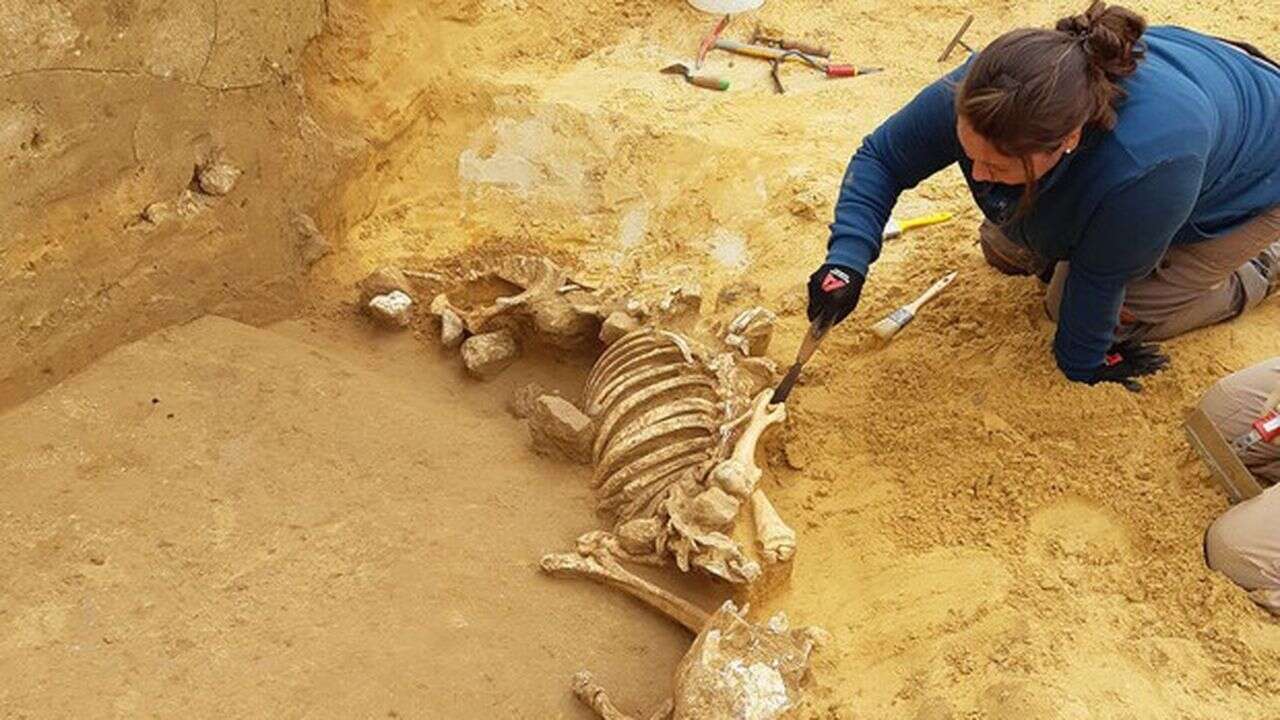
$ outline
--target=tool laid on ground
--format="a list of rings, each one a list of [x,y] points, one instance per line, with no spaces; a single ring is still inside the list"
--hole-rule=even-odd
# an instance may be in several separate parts
[[[953,271],[936,282],[916,299],[912,302],[899,308],[871,327],[873,333],[882,339],[888,341],[912,321],[923,305],[935,297],[954,281],[958,273]]]
[[[942,223],[948,221],[953,217],[952,213],[946,212],[939,212],[931,214],[907,219],[900,221],[891,217],[883,232],[882,239],[887,240],[897,238],[905,232],[913,229]]]
[[[715,76],[703,75],[696,74],[690,67],[683,63],[675,63],[661,69],[660,73],[680,75],[690,84],[712,90],[725,91],[729,89],[730,85],[729,81]]]
[[[798,350],[795,361],[775,390],[770,400],[770,405],[776,405],[785,402],[797,381],[803,367],[814,353],[820,343],[830,329],[831,325],[825,326],[820,325],[818,321],[813,321],[810,326]]]
[[[689,0],[689,4],[699,11],[715,14],[726,14],[739,13],[757,9],[763,4],[763,0]]]
[[[1240,458],[1240,453],[1261,442],[1275,442],[1280,439],[1280,410],[1276,410],[1280,402],[1280,386],[1263,403],[1267,413],[1256,421],[1249,432],[1229,443],[1205,412],[1200,407],[1193,411],[1184,425],[1184,429],[1193,448],[1209,468],[1211,474],[1221,484],[1233,503],[1247,500],[1264,492],[1262,487]]]
[[[972,24],[974,20],[974,15],[969,15],[956,34],[948,44],[943,52],[939,57],[938,62],[945,62],[957,46],[963,47],[971,53],[977,52],[973,48],[963,41],[962,37]]]
[[[731,15],[725,14],[707,34],[700,44],[695,64],[695,68],[701,68],[707,54],[714,45],[728,25],[731,19]]]
[[[1232,502],[1240,502],[1259,495],[1263,490],[1255,477],[1251,474],[1206,413],[1200,408],[1193,411],[1184,425],[1189,442],[1209,468],[1211,474],[1223,487]]]
[[[780,65],[791,58],[823,73],[829,78],[848,78],[868,74],[882,72],[884,68],[874,67],[861,68],[850,64],[835,63],[813,57],[799,50],[746,43],[719,37],[714,44],[714,48],[741,55],[771,61],[771,73],[776,89],[779,93],[785,92],[779,72]]]
[[[771,36],[762,31],[758,24],[754,29],[750,44],[770,46],[786,50],[794,50],[816,58],[830,59],[831,52],[825,47],[784,37]]]

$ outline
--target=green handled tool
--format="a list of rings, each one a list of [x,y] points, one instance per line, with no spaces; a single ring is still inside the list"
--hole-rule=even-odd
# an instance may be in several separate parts
[[[690,84],[712,90],[723,91],[728,90],[730,85],[729,81],[713,76],[695,74],[689,66],[683,63],[675,63],[661,69],[660,73],[680,75]]]

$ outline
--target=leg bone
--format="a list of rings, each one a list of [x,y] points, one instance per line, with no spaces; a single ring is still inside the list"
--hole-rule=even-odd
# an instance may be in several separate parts
[[[797,543],[795,531],[785,524],[771,502],[761,489],[757,488],[751,496],[752,510],[757,542],[765,562],[771,564],[790,561],[794,555]]]
[[[694,605],[631,573],[604,551],[588,556],[570,553],[545,555],[540,563],[543,570],[556,575],[586,577],[623,591],[659,611],[696,634],[704,627],[710,615]]]

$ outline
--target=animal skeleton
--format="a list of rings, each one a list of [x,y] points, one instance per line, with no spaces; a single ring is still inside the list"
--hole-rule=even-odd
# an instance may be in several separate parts
[[[750,501],[762,558],[769,563],[788,561],[795,552],[795,532],[786,526],[758,484],[762,473],[753,460],[758,440],[768,427],[785,419],[785,407],[767,405],[773,373],[762,360],[722,353],[709,359],[682,335],[643,327],[617,340],[597,361],[586,383],[584,412],[596,421],[597,433],[593,449],[598,507],[616,517],[614,532],[592,532],[580,538],[579,549],[589,553],[602,546],[624,560],[660,565],[671,556],[682,571],[694,565],[734,583],[750,582],[760,574],[759,564],[746,556],[729,535],[742,503]]]
[[[710,615],[688,602],[626,571],[606,549],[599,548],[586,553],[544,556],[540,566],[552,574],[593,579],[624,591],[667,615],[698,636],[675,671],[675,695],[649,716],[649,720],[778,720],[790,716],[801,701],[813,647],[825,641],[827,634],[819,628],[791,629],[784,614],[778,613],[762,626],[746,621],[747,608],[739,611],[731,600]],[[573,689],[578,698],[604,720],[635,720],[618,709],[588,671],[574,676]]]

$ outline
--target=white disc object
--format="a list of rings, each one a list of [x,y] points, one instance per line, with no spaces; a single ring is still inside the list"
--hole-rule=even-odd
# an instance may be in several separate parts
[[[757,9],[762,5],[764,0],[689,0],[690,4],[699,11],[715,14],[734,14]]]

